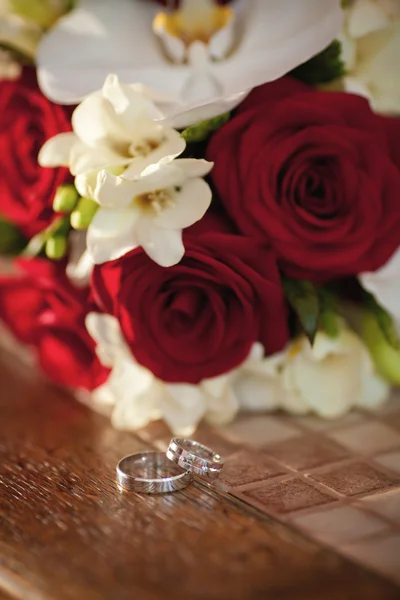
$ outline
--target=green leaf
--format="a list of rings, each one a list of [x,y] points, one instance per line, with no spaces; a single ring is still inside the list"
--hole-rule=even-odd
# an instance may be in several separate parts
[[[288,278],[284,278],[283,283],[284,290],[286,297],[299,319],[301,325],[305,333],[313,345],[318,329],[320,313],[320,300],[317,288],[311,282],[304,280],[293,280]]]
[[[344,76],[346,72],[345,65],[342,59],[342,49],[341,44],[338,40],[334,40],[325,50],[318,54],[308,61],[299,66],[290,73],[290,75],[310,85],[325,84]]]
[[[320,305],[319,326],[329,337],[334,338],[338,337],[340,331],[338,317],[337,303],[336,296],[330,291],[323,287],[320,287],[318,291],[320,301]]]
[[[205,141],[207,139],[218,129],[223,125],[228,122],[230,117],[230,113],[228,112],[208,120],[206,120],[196,125],[191,126],[184,130],[181,135],[187,143],[192,143]]]
[[[396,350],[400,350],[400,340],[395,327],[394,321],[389,313],[381,306],[373,295],[364,290],[364,301],[365,307],[375,319],[384,337],[389,345]]]
[[[19,230],[11,223],[2,217],[0,215],[0,254],[3,255],[14,256],[19,254],[23,250],[26,245],[26,240]]]

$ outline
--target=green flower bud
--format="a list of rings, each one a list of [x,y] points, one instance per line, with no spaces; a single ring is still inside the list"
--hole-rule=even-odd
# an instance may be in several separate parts
[[[62,259],[66,255],[67,249],[67,238],[61,235],[56,235],[49,238],[45,245],[45,252],[48,258],[54,260],[58,260]]]
[[[389,343],[376,318],[371,312],[365,312],[362,321],[362,335],[366,344],[375,363],[378,372],[386,379],[393,384],[400,385],[400,348],[395,347]]]
[[[15,255],[21,252],[26,245],[26,241],[24,237],[15,226],[7,221],[0,217],[0,254],[7,255]]]
[[[73,211],[79,199],[79,195],[74,185],[66,184],[58,187],[53,201],[53,209],[55,212],[68,213]]]
[[[89,198],[81,198],[78,202],[76,209],[71,213],[70,221],[71,225],[74,229],[79,230],[87,229],[91,222],[99,207],[99,205],[93,200]]]

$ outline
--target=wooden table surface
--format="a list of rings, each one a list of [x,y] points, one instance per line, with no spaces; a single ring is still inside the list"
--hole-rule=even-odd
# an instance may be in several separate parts
[[[219,599],[230,600],[295,599],[386,600],[399,598],[399,590],[388,582],[312,542],[228,495],[197,482],[182,492],[161,496],[143,496],[119,492],[114,481],[115,464],[122,456],[143,448],[143,442],[133,435],[114,431],[105,419],[88,411],[62,392],[51,387],[28,373],[17,372],[10,368],[7,357],[0,353],[0,600],[13,597],[25,600],[88,600]]]

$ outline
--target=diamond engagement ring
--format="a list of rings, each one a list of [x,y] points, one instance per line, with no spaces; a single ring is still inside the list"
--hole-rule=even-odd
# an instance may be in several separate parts
[[[116,470],[116,474],[118,485],[125,490],[149,494],[158,494],[172,492],[180,490],[189,485],[193,479],[192,473],[171,462],[164,453],[160,452],[147,451],[127,456],[118,463]]]
[[[222,469],[224,462],[220,455],[216,453],[211,449],[193,440],[183,438],[173,437],[170,443],[166,455],[173,462],[180,467],[186,470],[201,477],[214,480],[218,478]]]

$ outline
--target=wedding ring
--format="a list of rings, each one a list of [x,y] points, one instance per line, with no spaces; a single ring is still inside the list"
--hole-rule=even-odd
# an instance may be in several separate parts
[[[166,455],[170,460],[184,469],[201,477],[208,478],[213,480],[218,478],[222,469],[224,462],[220,455],[216,453],[211,449],[193,440],[174,437],[170,443]]]
[[[147,451],[128,456],[122,459],[118,464],[116,470],[116,477],[119,486],[125,490],[149,494],[158,494],[172,492],[180,490],[187,486],[192,482],[193,478],[192,474],[173,463],[166,457],[165,453],[159,452]]]

